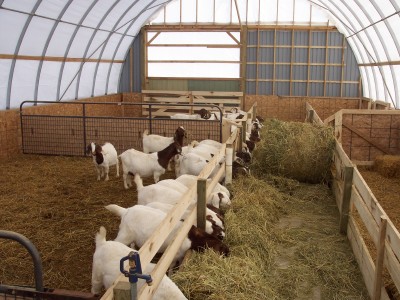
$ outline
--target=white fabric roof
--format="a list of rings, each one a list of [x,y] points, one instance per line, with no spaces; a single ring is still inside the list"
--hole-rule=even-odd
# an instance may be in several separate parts
[[[46,100],[51,101],[76,99],[107,94],[117,93],[123,63],[130,45],[142,26],[152,18],[154,23],[160,22],[161,15],[167,17],[166,23],[183,22],[193,23],[196,17],[198,22],[221,24],[243,23],[252,24],[290,24],[335,25],[346,37],[354,52],[360,67],[363,84],[363,95],[368,98],[389,102],[395,107],[400,107],[400,93],[398,83],[400,79],[400,23],[399,11],[400,0],[184,0],[171,2],[167,0],[0,0],[0,109],[17,108],[23,100]],[[167,4],[166,12],[157,16],[159,11]],[[192,13],[195,6],[196,13]],[[181,20],[176,16],[183,16]]]

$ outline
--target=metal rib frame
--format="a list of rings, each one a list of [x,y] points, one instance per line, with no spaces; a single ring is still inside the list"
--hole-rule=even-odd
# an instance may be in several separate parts
[[[92,45],[93,40],[97,33],[100,27],[103,23],[110,13],[120,1],[121,0],[118,0],[111,6],[110,7],[101,19],[97,26],[95,30],[92,34],[88,43],[85,50],[83,57],[84,60],[82,61],[78,70],[77,77],[78,75],[77,82],[75,93],[75,99],[79,99],[79,89],[81,76],[84,64],[85,64],[85,60],[91,45]],[[96,52],[94,52],[87,58],[89,58]],[[68,89],[70,85],[68,85],[66,89],[67,90]],[[72,83],[74,79],[73,79],[70,84],[72,84]],[[74,78],[76,77],[75,75]]]
[[[336,13],[327,5],[322,1],[324,0],[318,0],[325,6],[321,6],[312,1],[309,1],[328,11],[338,20],[340,20],[345,29],[347,29],[349,32],[354,33],[354,29],[353,31],[354,25],[345,17],[346,15],[339,9],[337,9],[345,18],[347,22],[351,25],[348,25],[342,21],[342,19],[338,17]],[[365,59],[362,54],[363,52],[360,51],[358,43],[362,44],[360,45],[365,49],[365,53],[370,56],[371,56],[365,48],[362,42],[357,38],[354,39],[354,44],[357,49],[357,50],[362,61],[362,63],[365,63]],[[372,89],[371,88],[370,78],[371,77],[367,76],[366,77],[368,84],[369,89]],[[370,94],[372,94],[371,90],[370,90]],[[336,7],[334,3],[333,5]],[[328,1],[331,3],[329,0]],[[376,83],[376,78],[375,81]]]
[[[38,99],[38,90],[40,81],[42,66],[43,66],[44,58],[46,54],[49,45],[55,31],[61,19],[70,5],[73,1],[74,0],[69,0],[65,5],[64,7],[58,16],[48,36],[41,55],[42,59],[40,60],[36,76],[36,80],[34,94],[34,98],[35,104]]]
[[[23,40],[28,27],[34,15],[34,14],[39,6],[41,4],[42,0],[37,0],[30,14],[25,23],[20,35],[14,52],[14,56],[15,56],[12,60],[8,81],[6,100],[6,109],[10,109],[11,99],[11,95],[12,85],[15,67],[16,62],[16,58],[15,58],[18,54]]]
[[[389,54],[386,43],[384,41],[382,36],[379,31],[378,29],[377,31],[375,24],[379,23],[375,21],[375,23],[372,27],[379,38],[381,44],[385,52],[387,62],[390,59]],[[382,70],[382,74],[383,81],[386,87],[385,91],[384,92],[385,97],[385,101],[388,102],[386,96],[386,92],[390,99],[390,100],[395,108],[397,107],[395,99],[393,97],[387,85],[387,81]],[[374,23],[370,16],[366,11],[364,7],[359,3],[359,0],[354,0],[363,12],[365,16],[366,16],[370,23]],[[396,75],[394,69],[395,68],[391,65],[389,66],[393,83],[394,85],[396,81]],[[382,15],[382,11],[378,11],[379,15],[380,15],[381,19],[380,21],[384,21],[390,33],[390,31],[387,22]],[[395,92],[397,96],[397,90],[395,87]],[[384,69],[381,66],[380,69]],[[397,44],[397,49],[399,49]]]
[[[65,63],[70,49],[73,42],[77,33],[81,26],[83,22],[86,18],[89,13],[98,2],[100,0],[93,0],[93,1],[89,7],[87,8],[85,12],[76,26],[74,31],[70,39],[67,47],[64,54],[64,59],[62,62],[61,67],[59,73],[57,88],[56,101],[60,101],[61,100],[60,95],[60,91],[62,80]]]
[[[123,66],[121,66],[121,67],[118,78],[118,92],[121,92],[121,81],[123,69]],[[165,6],[171,2],[173,0],[169,0],[165,2],[164,2],[158,10],[157,12],[165,8]],[[124,60],[126,63],[126,58],[128,54],[130,49],[132,46],[133,45],[131,44],[126,51],[124,56]],[[135,41],[133,39],[132,43]]]
[[[104,42],[99,56],[99,60],[96,65],[95,70],[94,77],[93,75],[92,90],[91,95],[93,98],[95,89],[96,79],[100,62],[101,58],[102,58],[103,54],[108,42],[111,37],[112,34],[110,33],[107,37]],[[132,10],[133,7],[137,4],[139,0],[135,0],[135,1],[130,7],[130,9],[125,11],[120,17],[117,21],[112,29],[112,31],[116,31],[123,27],[124,26],[129,22],[132,22],[132,20],[130,20],[117,28],[117,27],[119,23],[128,12]],[[140,15],[141,13],[137,14]],[[126,33],[125,31],[124,35]]]
[[[382,78],[383,82],[384,85],[393,105],[396,106],[387,85],[385,75],[382,66],[378,66],[378,69]],[[375,48],[375,44],[372,39],[370,34],[366,31],[364,33],[367,37],[374,51],[375,57],[379,60],[377,61],[382,61],[376,47]],[[346,2],[347,1],[340,0],[353,15],[361,27],[364,28],[364,26],[362,22],[359,17],[354,11]],[[377,32],[375,27],[373,27],[375,32],[379,38],[382,44],[382,46],[385,52],[386,58],[388,58],[388,52],[386,46],[382,40],[382,39],[381,35]],[[356,3],[367,18],[369,20],[368,16],[366,15],[364,7],[360,6],[358,2],[355,0],[353,1]],[[375,89],[376,93],[376,99],[379,99],[379,93],[378,89]],[[370,57],[376,62],[373,56]]]

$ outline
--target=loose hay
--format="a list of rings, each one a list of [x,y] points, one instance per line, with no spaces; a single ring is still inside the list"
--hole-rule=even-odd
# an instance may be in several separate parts
[[[400,156],[398,155],[380,155],[375,158],[374,167],[373,166],[374,171],[375,171],[383,176],[388,178],[395,177],[400,177]]]
[[[96,181],[97,176],[91,158],[30,155],[20,155],[8,161],[1,161],[0,166],[1,171],[0,182],[0,229],[12,231],[25,235],[37,247],[43,262],[43,277],[45,287],[90,292],[91,284],[92,260],[95,248],[94,239],[101,225],[107,229],[107,239],[114,239],[117,234],[120,220],[103,207],[113,203],[125,207],[131,206],[137,203],[137,193],[135,188],[124,190],[122,178],[115,178],[115,167],[110,168],[110,181]],[[15,242],[8,240],[0,239],[0,284],[34,286],[33,269],[32,261],[26,249]],[[151,179],[145,180],[145,184],[153,183]]]
[[[225,259],[208,250],[203,254],[194,253],[179,272],[175,273],[172,278],[191,300],[218,299],[313,299],[369,299],[364,284],[346,237],[339,234],[337,209],[332,195],[325,185],[309,185],[281,177],[264,175],[262,179],[253,177],[240,177],[236,179],[232,188],[235,196],[232,202],[232,207],[226,212],[226,243],[231,247],[231,255]]]
[[[258,143],[254,152],[254,162],[251,169],[257,173],[267,173],[278,175],[295,179],[301,182],[317,183],[329,181],[330,175],[330,170],[331,160],[335,143],[332,128],[328,127],[315,126],[309,123],[291,122],[285,122],[274,119],[267,119],[261,132],[262,140]]]

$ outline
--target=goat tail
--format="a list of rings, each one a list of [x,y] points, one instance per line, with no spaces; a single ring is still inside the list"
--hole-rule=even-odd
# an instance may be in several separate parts
[[[146,128],[143,132],[143,136],[146,135],[150,134],[149,133],[149,130],[147,129]]]
[[[105,206],[106,209],[118,216],[121,217],[124,215],[127,209],[114,204],[110,204],[110,205]]]
[[[96,234],[95,241],[96,247],[97,247],[101,245],[106,242],[106,231],[105,227],[101,226],[98,233]]]
[[[143,181],[139,174],[137,172],[134,177],[134,181],[137,187],[137,189],[138,191],[144,187],[143,185]]]

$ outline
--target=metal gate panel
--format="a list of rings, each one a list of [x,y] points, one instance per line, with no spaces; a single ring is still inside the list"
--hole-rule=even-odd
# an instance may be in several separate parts
[[[183,126],[188,134],[185,144],[193,140],[211,139],[222,142],[222,123],[218,120],[201,120],[137,117],[127,117],[127,107],[141,110],[143,106],[152,106],[148,103],[100,103],[70,102],[71,111],[67,109],[69,103],[63,103],[63,109],[55,110],[54,115],[47,109],[45,115],[40,113],[40,109],[30,111],[22,109],[23,104],[32,102],[26,100],[21,106],[21,124],[22,146],[23,153],[28,154],[62,155],[69,156],[86,156],[86,147],[91,141],[100,144],[111,142],[119,153],[131,148],[142,151],[142,134],[147,129],[152,134],[172,137],[179,126]],[[81,109],[77,109],[77,105],[82,105]],[[208,105],[214,107],[217,105]],[[94,115],[96,111],[98,116]]]

